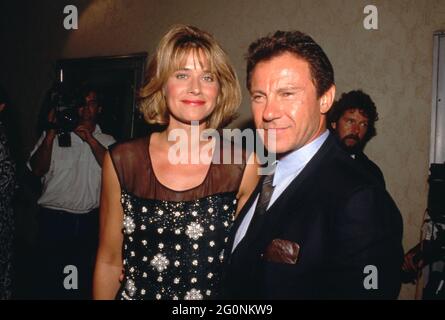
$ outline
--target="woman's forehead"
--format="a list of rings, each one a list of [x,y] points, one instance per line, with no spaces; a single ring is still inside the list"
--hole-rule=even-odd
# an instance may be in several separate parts
[[[199,66],[201,69],[210,71],[213,70],[212,66],[212,62],[207,52],[200,48],[189,48],[184,50],[179,50],[175,57],[173,64],[175,70],[182,69],[196,68]]]

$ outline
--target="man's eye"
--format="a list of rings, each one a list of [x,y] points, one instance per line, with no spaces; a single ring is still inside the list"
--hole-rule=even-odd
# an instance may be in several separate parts
[[[368,126],[368,123],[361,123],[360,125],[365,128],[369,127]]]
[[[282,95],[284,97],[289,97],[293,95],[293,92],[283,92]]]
[[[251,98],[251,100],[255,102],[259,102],[263,100],[264,96],[260,95],[252,95]]]

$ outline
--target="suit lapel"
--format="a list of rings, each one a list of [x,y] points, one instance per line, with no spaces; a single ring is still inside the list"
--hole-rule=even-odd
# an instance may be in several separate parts
[[[308,177],[313,176],[324,158],[332,151],[333,141],[333,137],[329,136],[314,156],[295,179],[290,184],[276,200],[266,213],[266,219],[263,219],[253,230],[249,227],[244,238],[240,242],[234,252],[237,251],[241,252],[245,250],[249,251],[254,247],[261,246],[262,241],[258,241],[258,237],[264,239],[276,233],[276,231],[286,220],[281,217],[290,212],[295,212],[295,210],[301,200],[302,192],[298,192],[298,190],[304,190],[306,184],[311,182]],[[249,199],[250,203],[243,208],[247,210],[251,207],[253,200]],[[289,208],[289,203],[293,203],[294,208]],[[254,199],[256,198],[258,191],[257,189],[256,191]]]
[[[232,227],[228,242],[227,248],[229,255],[231,251],[237,231],[249,210],[252,206],[260,191],[261,187],[264,177],[262,177],[259,181],[257,185],[249,198],[239,213]]]

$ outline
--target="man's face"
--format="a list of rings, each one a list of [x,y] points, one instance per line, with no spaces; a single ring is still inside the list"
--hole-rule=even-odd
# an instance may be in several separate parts
[[[265,130],[264,144],[269,151],[282,154],[298,149],[312,141],[325,131],[326,125],[325,114],[329,109],[336,91],[334,85],[319,99],[317,98],[316,89],[312,81],[309,65],[306,61],[290,53],[285,53],[269,60],[258,63],[252,72],[250,93],[251,97],[251,108],[256,127]],[[269,141],[268,137],[277,139],[274,147],[273,141]]]
[[[363,149],[364,146],[363,141],[368,129],[368,118],[358,109],[347,109],[343,114],[336,123],[332,123],[332,126],[335,130],[337,136],[346,149],[352,150],[355,149]]]
[[[79,110],[79,114],[81,122],[83,122],[90,121],[95,122],[97,118],[97,115],[100,113],[101,109],[98,105],[96,92],[92,91],[88,93],[88,94],[84,99],[84,103],[80,106]]]

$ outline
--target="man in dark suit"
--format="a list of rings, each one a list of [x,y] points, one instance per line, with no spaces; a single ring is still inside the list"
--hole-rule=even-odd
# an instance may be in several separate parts
[[[225,255],[225,273],[222,283],[223,299],[344,299],[397,298],[400,288],[400,270],[403,257],[401,216],[395,204],[383,187],[363,171],[349,155],[339,147],[334,138],[326,128],[326,114],[334,101],[335,89],[333,69],[329,60],[319,45],[310,37],[300,32],[278,32],[273,35],[259,39],[250,45],[247,58],[247,87],[251,96],[251,106],[256,128],[264,130],[263,142],[269,152],[275,152],[278,160],[274,174],[263,177],[240,213],[232,229]]]
[[[363,150],[372,137],[376,135],[375,123],[378,119],[378,114],[375,105],[370,96],[360,90],[353,90],[342,94],[339,100],[334,103],[328,114],[328,123],[331,131],[336,137],[342,148],[368,172],[374,177],[385,187],[384,177],[379,167],[371,160],[367,157]]]

